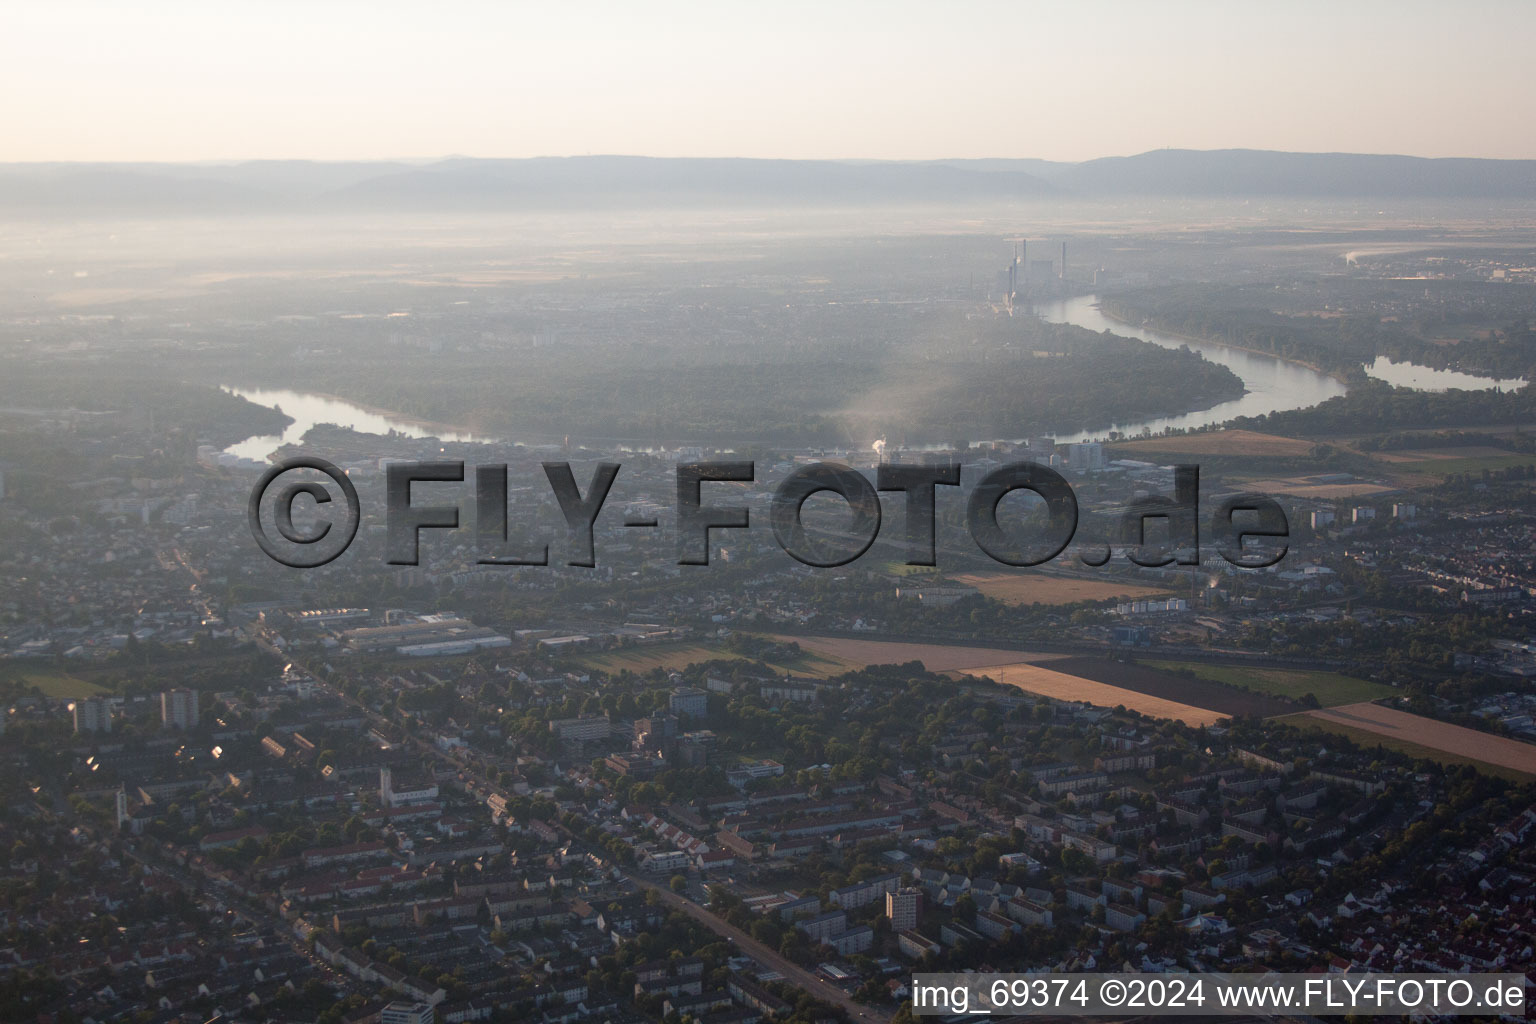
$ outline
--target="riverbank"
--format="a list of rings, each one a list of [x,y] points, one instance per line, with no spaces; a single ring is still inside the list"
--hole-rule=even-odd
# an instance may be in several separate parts
[[[466,426],[422,419],[337,394],[306,389],[301,394],[306,397],[346,405],[390,423],[421,432],[423,436],[429,436],[451,440],[469,440],[482,443],[501,443],[501,439],[478,433]],[[219,389],[260,405],[265,405],[249,397],[249,393],[294,393],[294,388],[220,384]],[[283,414],[293,422],[297,421],[283,409]],[[316,420],[311,426],[324,422]],[[281,401],[275,406],[281,409]]]
[[[1226,380],[1209,389],[1197,389],[1188,377],[1163,389],[1166,408],[1155,414],[1116,415],[1108,409],[1095,427],[1063,429],[1061,424],[1039,432],[1055,437],[1058,443],[1100,439],[1115,432],[1126,437],[1212,428],[1234,419],[1308,407],[1347,392],[1342,381],[1313,367],[1240,347],[1141,328],[1106,313],[1090,293],[1039,307],[1031,312],[1047,323],[1067,324],[1095,333],[1116,334],[1169,350],[1194,348],[1206,360],[1231,372],[1238,386],[1229,388]],[[296,423],[280,435],[249,439],[235,454],[262,460],[279,445],[295,443],[312,425],[330,422],[360,433],[388,434],[392,430],[410,437],[438,436],[441,440],[537,445],[567,441],[563,435],[541,438],[520,433],[513,437],[481,437],[461,426],[405,415],[330,393],[224,385],[225,389],[269,405],[278,404]],[[640,450],[685,443],[650,437],[613,438],[572,434],[569,443]],[[847,442],[855,451],[864,446],[849,438]]]
[[[1128,327],[1151,330],[1164,335],[1196,344],[1217,346],[1273,359],[1279,362],[1302,367],[1315,373],[1332,378],[1348,388],[1349,381],[1343,371],[1327,370],[1309,361],[1281,356],[1269,351],[1231,343],[1217,338],[1195,336],[1164,327],[1149,320],[1136,324],[1108,310],[1099,302],[1095,302],[1095,307],[1106,319]]]
[[[1142,436],[1136,428],[1146,420],[1128,424],[1111,424],[1107,426],[1082,430],[1058,430],[1045,433],[1059,444],[1073,443],[1072,439],[1109,439],[1109,434],[1120,434],[1124,440]],[[1253,393],[1244,383],[1235,395],[1212,399],[1208,397],[1194,398],[1159,415],[1155,419],[1174,419],[1202,414],[1219,407],[1239,400]],[[1000,440],[1018,444],[1026,443],[1028,438],[1005,438]],[[1220,429],[1220,424],[1212,423],[1198,429]]]
[[[1102,438],[1106,429],[1131,437],[1211,429],[1229,421],[1313,406],[1348,392],[1343,381],[1318,369],[1269,354],[1213,341],[1137,325],[1121,317],[1113,317],[1099,304],[1097,295],[1089,292],[1038,306],[1031,312],[1048,322],[1071,324],[1099,333],[1113,334],[1170,349],[1192,349],[1208,361],[1227,367],[1243,381],[1244,393],[1229,401],[1187,403],[1183,413],[1112,425],[1078,435],[1055,437],[1059,443]]]

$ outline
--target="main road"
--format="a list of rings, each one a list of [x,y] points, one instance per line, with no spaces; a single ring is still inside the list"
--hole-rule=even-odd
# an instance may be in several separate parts
[[[638,887],[656,892],[664,905],[686,914],[716,934],[731,941],[741,952],[782,975],[786,981],[828,1003],[841,1007],[852,1021],[867,1021],[873,1024],[886,1024],[890,1018],[883,1012],[856,1002],[844,991],[823,978],[788,959],[742,930],[710,912],[707,908],[674,892],[669,887],[625,871],[625,877]]]

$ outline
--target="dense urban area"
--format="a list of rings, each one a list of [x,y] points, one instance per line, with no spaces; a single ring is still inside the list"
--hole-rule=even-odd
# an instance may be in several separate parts
[[[916,971],[1529,972],[1536,958],[1536,565],[1535,252],[1525,225],[1380,223],[1354,209],[1240,211],[1210,229],[1104,225],[934,222],[815,236],[711,220],[665,243],[590,234],[496,243],[316,234],[316,250],[289,269],[263,239],[243,249],[203,224],[183,229],[212,254],[197,273],[143,263],[133,226],[58,228],[0,291],[0,537],[0,1020],[64,1022],[283,1021],[873,1024],[911,1015],[907,986]],[[824,569],[791,558],[771,524],[774,489],[805,467],[828,461],[875,481],[882,467],[959,467],[935,498],[934,559],[913,558],[908,503],[887,491],[879,534],[861,556]],[[357,488],[363,517],[353,548],[320,569],[292,569],[265,556],[252,539],[247,502],[269,459],[302,454],[333,462]],[[1079,526],[1060,556],[1031,568],[1004,564],[977,546],[964,500],[988,474],[1018,463],[1050,469],[1071,485]],[[417,483],[414,505],[459,505],[461,528],[421,530],[419,564],[389,564],[385,491],[391,465],[461,462],[463,482]],[[709,565],[680,564],[679,466],[746,460],[750,479],[706,482],[703,504],[749,510],[750,527],[709,531]],[[1248,569],[1220,551],[1223,501],[1257,493],[1283,509],[1287,533],[1238,545],[1271,564]],[[590,539],[567,529],[552,483],[565,470],[586,495],[605,462],[619,467]],[[1215,348],[1308,377],[1316,399],[1271,406]],[[804,507],[819,542],[847,544],[844,506],[822,493]],[[1181,467],[1198,467],[1198,513],[1160,519]],[[1020,494],[998,506],[1009,531],[1040,534],[1048,517]],[[477,470],[501,465],[499,530],[477,495]],[[306,419],[294,400],[324,399],[352,420]],[[1079,305],[1113,321],[1123,336],[1071,319]],[[328,510],[299,501],[293,523],[306,530]],[[126,249],[91,255],[113,229]]]

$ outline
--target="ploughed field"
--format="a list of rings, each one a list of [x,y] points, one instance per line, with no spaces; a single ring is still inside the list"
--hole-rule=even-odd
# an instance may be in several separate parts
[[[1322,700],[1369,691],[1374,684],[1321,671],[1173,663],[1187,673],[1101,657],[1029,652],[984,647],[814,636],[782,637],[797,642],[809,655],[852,668],[865,665],[922,662],[929,671],[949,673],[958,679],[983,677],[1031,693],[1062,701],[1080,701],[1107,707],[1121,706],[1146,715],[1203,726],[1236,716],[1281,717],[1291,724],[1335,730],[1364,745],[1377,736],[1384,745],[1421,757],[1489,766],[1498,774],[1522,773],[1536,777],[1536,746],[1365,702],[1307,711],[1281,695],[1238,688],[1218,680],[1229,677],[1256,686],[1267,683],[1282,692],[1311,692]]]
[[[1442,751],[1458,758],[1482,762],[1536,776],[1536,745],[1471,729],[1370,703],[1361,703],[1305,712],[1306,717],[1316,719],[1327,725],[1339,726],[1351,733],[1357,730],[1381,736],[1396,746]]]
[[[1237,429],[1216,431],[1116,443],[1113,447],[1116,457],[1137,457],[1141,454],[1176,455],[1306,457],[1315,445],[1308,440]]]
[[[1295,712],[1297,704],[1271,695],[1240,690],[1209,679],[1187,677],[1139,665],[1102,658],[1072,657],[1052,664],[1052,668],[1117,688],[1166,699],[1220,713],[1224,717],[1258,716],[1267,717]]]
[[[1177,720],[1193,726],[1213,724],[1229,716],[1222,713],[1154,695],[1109,685],[1055,669],[1062,661],[1041,664],[1021,663],[976,669],[956,675],[981,676],[1027,692],[1063,701],[1080,701],[1107,707],[1121,706],[1148,716]]]
[[[921,661],[927,670],[938,673],[1011,663],[1040,663],[1062,659],[1066,655],[953,645],[916,643],[816,636],[784,636],[774,639],[797,642],[803,650],[809,650],[846,663],[853,667]]]
[[[1269,695],[1246,692],[1205,679],[1193,678],[1102,658],[1014,651],[1004,649],[822,637],[795,637],[802,649],[819,652],[840,661],[862,664],[898,664],[917,660],[931,671],[990,678],[997,682],[1054,699],[1085,702],[1108,707],[1122,706],[1151,716],[1175,719],[1192,724],[1209,724],[1228,717],[1249,715],[1266,716],[1294,713],[1298,705]]]
[[[985,595],[1009,605],[1057,605],[1113,600],[1132,600],[1163,595],[1168,592],[1166,588],[1118,581],[1111,579],[1100,580],[1054,576],[1020,572],[988,572],[953,576],[955,582],[973,587]]]

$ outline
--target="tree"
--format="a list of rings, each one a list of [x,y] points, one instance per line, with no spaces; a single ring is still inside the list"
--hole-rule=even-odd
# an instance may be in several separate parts
[[[977,911],[977,906],[975,900],[969,893],[965,893],[956,899],[954,906],[954,914],[956,919],[963,922],[973,920]]]
[[[681,874],[677,874],[672,876],[669,882],[670,889],[675,893],[684,893],[687,887],[687,880],[685,876]]]

